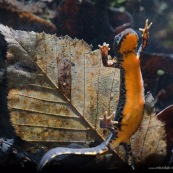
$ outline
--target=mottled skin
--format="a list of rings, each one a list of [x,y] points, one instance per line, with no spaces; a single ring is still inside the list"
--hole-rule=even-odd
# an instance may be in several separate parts
[[[143,32],[142,37],[142,43],[138,51],[136,51],[138,44],[138,36],[135,31],[131,29],[127,29],[120,33],[119,35],[115,36],[114,43],[113,47],[116,54],[117,54],[117,58],[112,58],[108,57],[109,45],[105,43],[101,46],[99,45],[101,51],[102,57],[103,65],[107,67],[120,68],[120,92],[119,101],[116,112],[114,112],[108,117],[106,111],[103,117],[100,121],[100,128],[107,128],[111,131],[111,135],[102,143],[96,147],[92,148],[75,149],[58,147],[50,150],[43,156],[40,162],[38,168],[39,172],[47,163],[51,161],[56,157],[63,154],[89,155],[93,155],[102,154],[109,150],[113,150],[120,145],[124,146],[126,150],[127,160],[129,165],[134,169],[134,165],[131,151],[130,140],[131,136],[135,133],[139,126],[142,120],[143,115],[144,103],[145,102],[144,97],[143,81],[140,68],[140,57],[143,51],[147,44],[148,38],[149,29],[152,23],[148,24],[148,19],[146,22],[144,29],[139,29]]]

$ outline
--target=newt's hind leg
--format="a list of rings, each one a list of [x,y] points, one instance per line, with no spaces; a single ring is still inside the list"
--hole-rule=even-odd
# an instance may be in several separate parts
[[[124,146],[126,153],[126,162],[127,162],[129,166],[131,166],[132,169],[135,170],[134,158],[133,157],[131,147],[130,141],[129,143],[120,143]]]
[[[103,116],[104,117],[100,119],[100,127],[102,128],[106,128],[110,130],[111,132],[114,131],[115,126],[113,125],[118,124],[118,121],[114,121],[112,120],[115,115],[115,112],[113,112],[109,117],[107,112],[108,111],[104,112]]]

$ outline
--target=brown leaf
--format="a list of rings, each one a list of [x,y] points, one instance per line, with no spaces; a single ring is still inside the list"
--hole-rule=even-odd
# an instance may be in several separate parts
[[[91,47],[82,40],[74,39],[74,40],[69,37],[57,37],[54,35],[50,35],[43,33],[16,31],[2,25],[0,25],[0,31],[5,37],[8,44],[7,63],[7,73],[9,93],[8,94],[8,106],[12,123],[16,130],[17,135],[21,137],[22,139],[31,143],[37,143],[43,146],[50,144],[48,148],[55,146],[62,146],[68,143],[89,143],[98,139],[104,140],[107,135],[104,130],[99,128],[99,118],[103,115],[104,111],[113,112],[117,106],[119,94],[119,82],[120,78],[118,69],[103,67],[101,59],[101,55],[99,50],[91,51]],[[138,130],[132,138],[132,148],[137,164],[146,162],[149,157],[160,155],[162,161],[166,154],[165,131],[162,122],[158,120],[153,109],[153,99],[147,96],[147,103],[143,120]],[[118,153],[123,159],[124,155],[119,149]]]
[[[171,105],[167,107],[159,113],[157,115],[158,119],[162,121],[162,123],[163,121],[165,125],[166,135],[167,140],[169,147],[172,145],[173,139],[173,105]]]
[[[44,33],[39,33],[19,31],[15,31],[1,25],[1,31],[5,37],[8,43],[8,54],[7,58],[8,62],[8,85],[9,89],[8,98],[8,105],[12,123],[16,129],[16,133],[24,140],[34,142],[54,142],[61,143],[72,142],[83,143],[92,141],[96,139],[104,139],[103,130],[99,126],[99,119],[104,111],[112,112],[117,104],[118,97],[119,71],[116,69],[106,68],[102,66],[100,51],[98,50],[91,52],[91,46],[87,45],[84,41],[70,38],[71,37],[58,38],[54,35],[48,35]]]
[[[4,24],[5,25],[10,26],[15,29],[18,30],[20,29],[30,31],[31,31],[34,29],[34,31],[39,32],[45,31],[44,32],[53,34],[57,32],[57,28],[56,27],[53,23],[49,22],[46,20],[33,14],[32,13],[32,12],[27,11],[26,6],[25,8],[24,3],[14,0],[2,0],[4,1],[0,1],[0,23]],[[36,4],[35,7],[36,9]]]

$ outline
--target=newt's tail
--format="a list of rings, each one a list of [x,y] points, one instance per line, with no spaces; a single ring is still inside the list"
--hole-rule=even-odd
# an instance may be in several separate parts
[[[106,140],[99,145],[95,147],[91,148],[81,148],[79,149],[73,148],[57,147],[52,149],[45,153],[45,154],[41,159],[38,166],[37,170],[38,172],[41,171],[44,166],[48,163],[52,161],[57,157],[60,155],[68,154],[81,155],[93,155],[102,154],[108,151],[109,150],[108,148],[108,144],[111,138],[111,134]]]

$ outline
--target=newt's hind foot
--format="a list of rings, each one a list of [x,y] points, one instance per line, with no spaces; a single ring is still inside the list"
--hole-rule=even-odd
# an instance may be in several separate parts
[[[110,130],[110,131],[114,130],[114,125],[119,123],[117,122],[119,121],[114,121],[112,120],[114,116],[115,112],[113,112],[109,117],[107,111],[103,114],[103,118],[100,119],[100,127],[102,128],[106,128]]]

